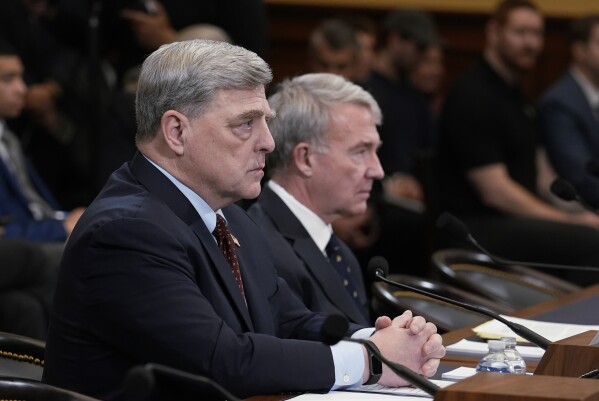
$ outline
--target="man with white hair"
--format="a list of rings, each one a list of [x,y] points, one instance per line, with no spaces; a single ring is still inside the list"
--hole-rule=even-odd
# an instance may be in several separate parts
[[[269,100],[271,107],[277,111],[277,117],[268,123],[275,140],[275,150],[268,156],[267,165],[272,177],[256,203],[249,210],[250,215],[257,220],[272,246],[278,272],[311,310],[345,315],[352,323],[369,324],[368,302],[359,263],[349,248],[332,232],[331,223],[343,216],[354,216],[365,212],[373,183],[385,176],[376,152],[381,143],[376,125],[381,122],[381,112],[376,102],[368,92],[338,75],[319,73],[303,75],[283,82]]]

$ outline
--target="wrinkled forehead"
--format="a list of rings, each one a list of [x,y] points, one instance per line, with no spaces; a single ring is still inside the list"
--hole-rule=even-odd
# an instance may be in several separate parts
[[[531,26],[533,25],[538,28],[543,28],[544,24],[544,19],[542,14],[537,10],[526,7],[520,7],[510,10],[507,14],[503,26],[507,26],[524,25]]]
[[[257,118],[264,116],[268,119],[274,117],[275,113],[270,107],[266,99],[265,89],[262,84],[252,88],[232,89],[219,89],[213,94],[205,110],[206,114],[215,112],[225,114],[232,118],[241,119],[245,118],[250,119]]]

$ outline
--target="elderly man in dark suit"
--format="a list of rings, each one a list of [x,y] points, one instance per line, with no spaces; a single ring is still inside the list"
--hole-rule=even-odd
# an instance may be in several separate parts
[[[269,66],[253,52],[224,43],[196,40],[164,45],[145,60],[139,80],[136,107],[138,152],[130,163],[119,168],[81,218],[71,236],[65,250],[46,347],[45,382],[109,400],[123,400],[121,385],[127,371],[136,364],[155,362],[209,377],[240,397],[285,391],[324,390],[361,384],[378,373],[370,374],[369,356],[359,344],[342,342],[330,348],[317,340],[325,315],[310,312],[276,274],[271,252],[259,227],[233,202],[258,196],[266,155],[275,147],[266,122],[274,115],[267,102],[264,87],[272,78]],[[444,350],[434,325],[408,313],[392,320],[384,317],[377,319],[376,331],[370,338],[385,355],[424,375],[434,374]],[[406,383],[385,369],[379,381],[392,387]],[[169,399],[187,399],[173,388]],[[202,399],[207,394],[194,394],[195,399]]]
[[[273,249],[277,270],[310,309],[327,313],[341,313],[354,323],[369,323],[368,304],[360,266],[349,248],[332,232],[331,223],[341,216],[350,216],[365,212],[373,181],[381,179],[384,174],[376,152],[381,142],[376,128],[381,120],[381,112],[376,102],[368,92],[337,75],[325,73],[302,75],[282,83],[276,93],[269,98],[270,105],[277,113],[277,117],[268,123],[276,145],[267,162],[272,177],[256,203],[248,211],[263,229]]]

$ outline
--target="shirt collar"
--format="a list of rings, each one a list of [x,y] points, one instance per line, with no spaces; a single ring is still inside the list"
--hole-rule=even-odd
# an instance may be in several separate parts
[[[572,75],[575,80],[580,86],[592,109],[595,110],[599,107],[599,88],[596,88],[588,78],[577,68],[573,67],[570,71]]]
[[[212,233],[216,227],[216,214],[220,214],[224,218],[221,208],[215,212],[210,207],[201,197],[188,187],[181,182],[167,171],[144,155],[145,158],[153,165],[173,183],[183,194],[187,198],[198,213],[209,231]]]
[[[326,255],[325,249],[330,239],[332,233],[332,229],[331,225],[326,223],[311,210],[301,203],[281,186],[272,180],[269,180],[267,184],[270,189],[281,198],[281,199],[285,204],[298,219],[321,251]]]

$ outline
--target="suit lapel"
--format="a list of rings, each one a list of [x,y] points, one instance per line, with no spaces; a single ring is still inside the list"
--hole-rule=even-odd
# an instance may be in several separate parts
[[[8,168],[3,161],[0,164],[0,173],[5,177],[7,182],[11,188],[13,193],[19,198],[20,202],[29,213],[29,205],[28,207],[29,202],[22,191],[20,185],[17,180],[14,174]]]
[[[329,300],[354,322],[362,322],[365,318],[343,286],[338,275],[304,228],[301,223],[278,196],[266,186],[260,198],[264,210],[269,216],[281,234],[289,241],[298,257],[303,260],[306,267]],[[352,265],[352,269],[359,268]]]
[[[190,226],[191,227],[214,264],[217,273],[223,286],[232,302],[237,310],[239,316],[241,316],[249,331],[254,331],[251,319],[246,305],[235,280],[230,266],[224,257],[213,236],[208,230],[201,219]],[[250,288],[246,288],[246,276],[244,273],[244,265],[249,266],[238,251],[238,258],[243,281],[247,293]],[[233,232],[235,228],[230,226],[229,229]]]
[[[238,313],[249,331],[254,331],[248,310],[236,284],[230,267],[217,245],[216,241],[191,203],[174,185],[170,180],[159,171],[139,153],[136,153],[130,165],[131,171],[137,178],[150,192],[153,196],[161,200],[183,221],[190,226],[211,260],[222,285],[222,289],[227,293]],[[240,265],[243,270],[243,264],[240,259]]]
[[[582,89],[571,73],[568,73],[568,77],[567,84],[569,88],[567,91],[567,95],[570,99],[572,103],[572,112],[579,116],[585,125],[587,132],[592,133],[588,139],[594,143],[593,149],[599,147],[599,123],[595,118],[593,111]]]
[[[249,273],[249,271],[255,262],[254,262],[249,254],[251,249],[241,236],[242,230],[237,225],[234,219],[227,220],[231,233],[239,238],[239,247],[236,247],[238,259],[240,266],[240,270],[243,281],[247,308],[240,295],[238,298],[243,304],[243,308],[249,325],[254,331],[254,327],[260,327],[258,317],[264,314],[264,309],[270,306],[263,303],[263,294],[259,293],[261,286],[259,282],[260,278],[258,275]],[[226,209],[223,212],[227,218]],[[236,285],[237,295],[239,291]]]

